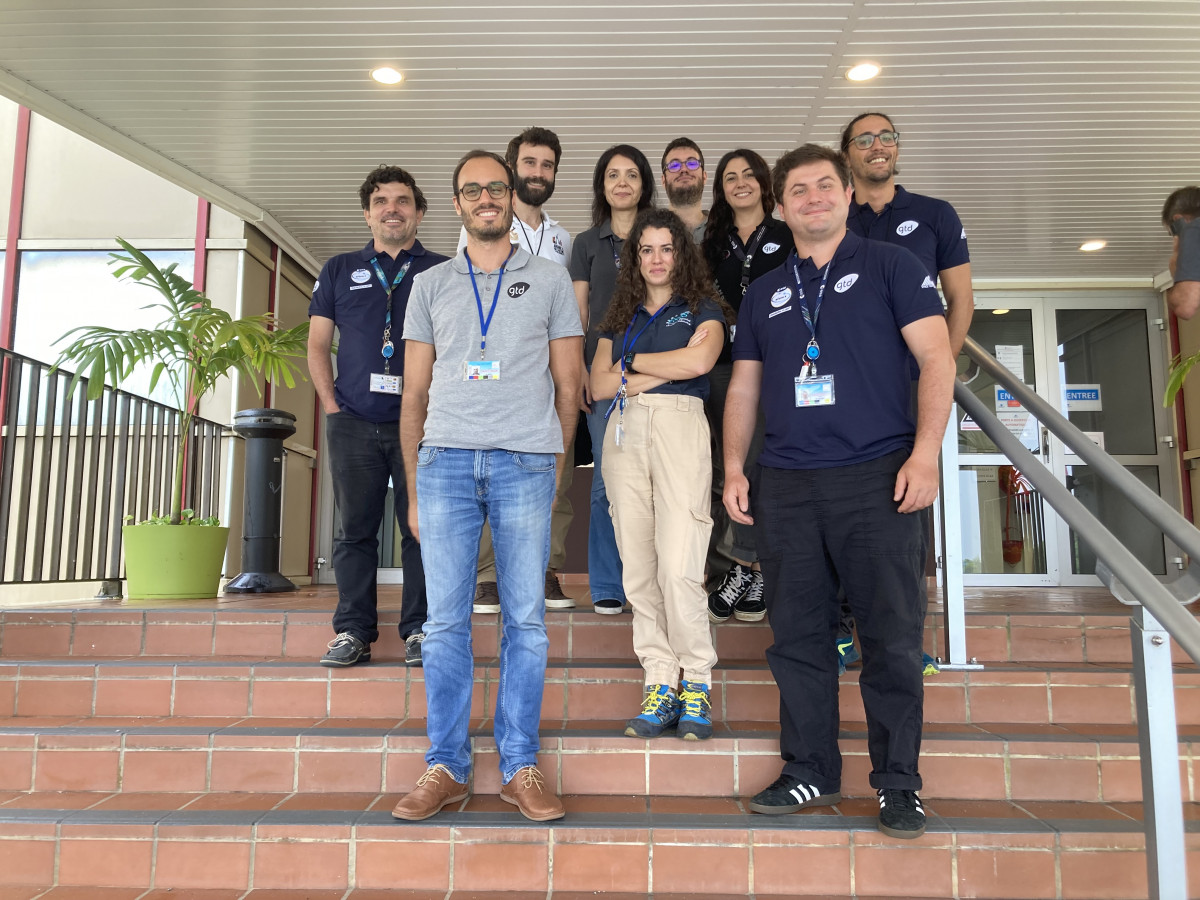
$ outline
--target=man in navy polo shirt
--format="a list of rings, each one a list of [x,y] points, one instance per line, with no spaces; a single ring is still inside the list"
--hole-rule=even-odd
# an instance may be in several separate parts
[[[938,490],[938,453],[948,416],[954,368],[940,298],[919,261],[906,250],[849,233],[846,226],[852,192],[845,160],[830,148],[808,144],[782,156],[773,170],[773,187],[796,246],[784,264],[752,283],[740,307],[724,423],[725,507],[735,521],[754,525],[774,643],[766,653],[781,694],[781,776],[749,802],[753,812],[779,814],[840,801],[840,772],[837,657],[829,651],[838,620],[837,586],[842,585],[858,622],[865,662],[860,683],[867,720],[872,783],[880,799],[880,829],[891,836],[910,838],[923,834],[926,820],[918,797],[923,688],[919,665],[926,600],[923,581],[924,517],[914,514],[932,504]],[[744,467],[760,399],[767,424],[759,480],[752,498]],[[917,420],[914,424],[910,400],[909,353],[920,367]]]
[[[339,597],[333,620],[334,637],[320,663],[326,667],[344,667],[371,660],[370,646],[378,637],[377,597],[378,531],[383,518],[389,478],[393,487],[395,513],[400,531],[404,586],[400,626],[408,665],[420,665],[426,597],[420,547],[408,528],[406,483],[399,439],[404,344],[400,339],[413,276],[447,259],[425,250],[415,236],[428,204],[412,175],[400,167],[382,166],[370,173],[358,192],[372,240],[361,250],[332,257],[323,267],[310,304],[309,370],[326,419],[328,456],[340,526],[334,540],[333,563]],[[335,327],[338,331],[338,376],[333,373],[331,353]]]
[[[852,174],[854,189],[847,225],[850,231],[862,236],[906,247],[918,257],[932,281],[939,282],[947,305],[946,315],[952,356],[957,358],[969,330],[974,310],[970,263],[965,228],[953,207],[947,201],[907,191],[895,181],[901,138],[890,118],[881,112],[865,112],[854,118],[842,131],[841,148]],[[844,602],[836,645],[843,667],[859,658],[853,642],[854,620]],[[922,670],[927,676],[939,672],[933,657],[923,653]]]

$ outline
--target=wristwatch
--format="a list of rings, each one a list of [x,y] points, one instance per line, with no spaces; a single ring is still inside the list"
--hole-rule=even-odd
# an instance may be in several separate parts
[[[627,374],[637,374],[632,362],[635,354],[632,351],[624,355],[624,367]]]

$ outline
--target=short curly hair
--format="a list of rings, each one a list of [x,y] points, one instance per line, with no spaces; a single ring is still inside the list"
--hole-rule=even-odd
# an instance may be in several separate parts
[[[400,167],[381,164],[369,174],[359,189],[360,202],[363,210],[368,209],[371,195],[378,189],[379,185],[387,183],[399,183],[409,186],[412,191],[417,209],[423,213],[427,211],[428,205],[423,193],[417,185],[414,177],[407,171]]]

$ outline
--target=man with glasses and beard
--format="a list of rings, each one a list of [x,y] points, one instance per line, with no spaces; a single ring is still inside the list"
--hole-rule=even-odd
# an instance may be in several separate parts
[[[661,162],[662,172],[662,183],[668,199],[669,207],[687,226],[698,243],[703,239],[708,214],[702,207],[703,194],[707,178],[704,166],[703,154],[697,144],[687,137],[679,137],[669,143],[664,151]]]
[[[414,283],[405,324],[405,403],[399,429],[406,470],[410,528],[421,544],[429,602],[423,649],[428,733],[427,770],[392,812],[397,819],[422,820],[467,797],[472,758],[469,727],[475,672],[471,646],[471,608],[480,535],[485,519],[491,523],[500,579],[502,626],[493,728],[502,780],[501,799],[517,806],[525,817],[541,822],[563,817],[563,806],[538,768],[539,731],[548,648],[541,580],[550,553],[550,513],[567,433],[573,430],[578,402],[582,328],[571,279],[566,270],[511,244],[513,172],[499,155],[478,149],[465,154],[453,173],[454,205],[468,233],[468,244],[455,258],[428,271]]]
[[[958,358],[973,318],[973,290],[965,228],[953,207],[943,200],[909,192],[895,182],[901,137],[888,115],[869,111],[854,118],[842,132],[840,148],[852,174],[854,189],[847,224],[849,230],[860,236],[903,246],[917,256],[928,274],[931,287],[938,281],[946,304],[946,317],[952,356]],[[860,657],[853,641],[853,618],[844,599],[836,646],[841,671]],[[926,653],[921,664],[924,676],[939,673],[935,659]],[[911,368],[914,384],[917,374],[915,364]]]
[[[553,196],[561,155],[561,144],[556,133],[533,125],[511,139],[506,149],[505,160],[515,175],[512,203],[513,219],[509,237],[511,243],[523,248],[532,254],[566,267],[570,261],[571,240],[567,231],[545,213],[542,206]],[[569,609],[575,606],[574,600],[564,594],[556,574],[565,562],[567,533],[573,517],[573,509],[568,495],[573,479],[573,465],[564,467],[556,494],[552,518],[551,555],[545,577],[545,604],[548,609]],[[485,525],[480,548],[474,611],[481,614],[499,613],[500,604],[490,528]],[[460,229],[459,252],[467,245],[467,229]],[[566,459],[573,458],[573,439],[566,449]]]

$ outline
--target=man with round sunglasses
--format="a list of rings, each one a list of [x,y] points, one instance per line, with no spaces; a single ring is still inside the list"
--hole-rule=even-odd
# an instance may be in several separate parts
[[[974,306],[966,231],[954,208],[944,200],[909,192],[896,182],[901,135],[888,115],[878,112],[865,112],[852,119],[841,134],[841,151],[851,171],[854,188],[847,224],[849,230],[861,236],[905,247],[919,258],[928,274],[931,286],[939,283],[947,308],[946,317],[952,355],[957,359],[972,321]],[[860,658],[853,640],[853,619],[844,600],[836,647],[841,671]],[[934,657],[924,653],[922,666],[925,676],[939,672]],[[911,373],[916,380],[915,364]]]
[[[704,157],[698,145],[688,137],[679,137],[670,142],[664,151],[661,162],[663,187],[667,196],[669,206],[691,231],[695,240],[699,243],[703,238],[708,213],[701,207],[707,177],[704,167]]]
[[[509,140],[504,159],[515,174],[513,190],[513,218],[509,237],[512,244],[523,248],[532,254],[567,267],[571,257],[571,239],[567,231],[544,211],[543,206],[553,195],[562,152],[560,140],[552,130],[532,125]],[[573,479],[573,466],[565,466],[559,482],[552,519],[551,557],[545,576],[545,601],[547,609],[571,609],[576,602],[563,592],[557,574],[566,559],[566,538],[573,516],[573,509],[568,495]],[[480,549],[474,612],[481,614],[497,614],[500,608],[494,554],[489,527],[485,526]],[[460,252],[467,244],[467,232],[464,226],[460,231],[458,246]],[[566,449],[567,459],[573,458],[574,441]]]
[[[395,818],[420,821],[467,797],[472,758],[469,724],[475,672],[471,646],[471,615],[480,537],[484,521],[490,522],[497,563],[502,620],[494,731],[504,799],[532,821],[556,820],[565,814],[554,787],[537,768],[539,729],[548,650],[542,582],[550,551],[550,514],[566,442],[573,431],[578,400],[582,329],[571,279],[565,269],[510,244],[513,173],[500,155],[477,149],[463,156],[453,174],[454,205],[468,233],[468,245],[453,259],[428,271],[414,285],[405,326],[405,405],[400,425],[409,500],[409,526],[421,545],[428,599],[423,652],[429,747],[426,772],[392,810]]]

